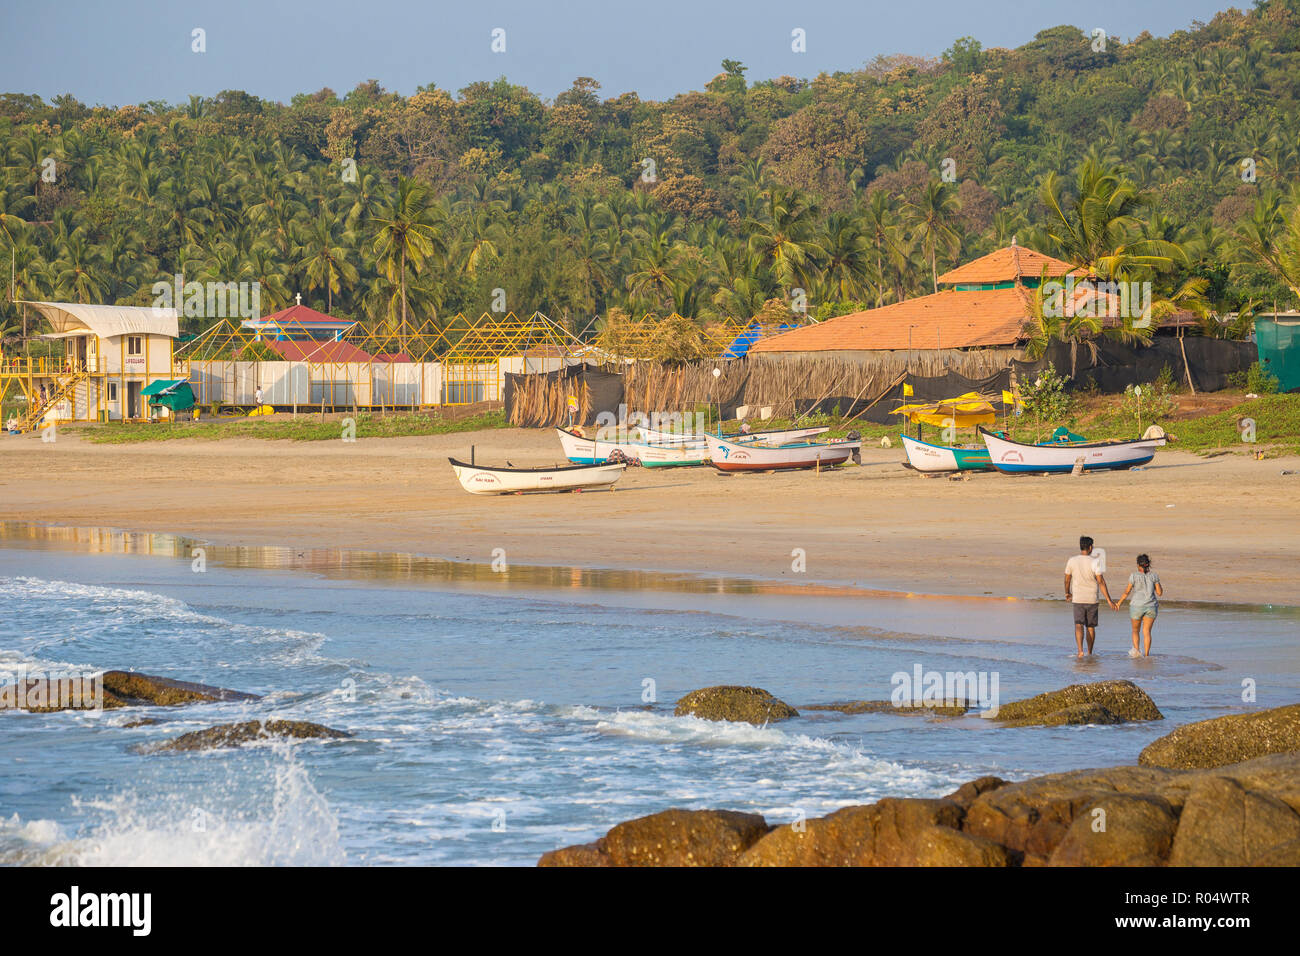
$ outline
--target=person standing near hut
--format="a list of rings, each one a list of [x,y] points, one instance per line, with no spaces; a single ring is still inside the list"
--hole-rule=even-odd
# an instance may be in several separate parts
[[[575,421],[578,411],[578,401],[575,395],[570,395],[567,400],[568,426],[571,431],[575,425]]]
[[[1093,653],[1098,622],[1099,595],[1104,595],[1108,604],[1114,605],[1108,590],[1103,574],[1097,570],[1092,557],[1094,539],[1082,535],[1079,541],[1080,553],[1070,558],[1065,567],[1064,584],[1065,596],[1072,604],[1078,658],[1084,658],[1084,637],[1086,632],[1088,655]]]
[[[256,409],[260,411],[263,404],[263,391],[260,385],[255,390],[255,394],[254,396]]]

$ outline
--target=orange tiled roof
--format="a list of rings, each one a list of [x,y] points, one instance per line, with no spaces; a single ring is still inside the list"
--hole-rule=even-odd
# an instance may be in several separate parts
[[[1018,245],[1013,244],[959,266],[939,276],[937,280],[940,284],[994,283],[1007,282],[1024,278],[1040,278],[1045,267],[1049,276],[1054,277],[1064,276],[1074,268],[1069,263]]]
[[[761,340],[753,346],[751,352],[784,352],[862,350],[891,350],[1011,346],[1020,339],[1032,302],[1030,291],[1022,287],[988,290],[947,290],[874,309],[852,313]]]

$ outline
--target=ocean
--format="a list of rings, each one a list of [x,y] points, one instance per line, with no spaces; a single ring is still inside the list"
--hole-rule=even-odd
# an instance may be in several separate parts
[[[1069,608],[1063,602],[910,596],[752,581],[570,568],[497,568],[411,556],[213,547],[179,538],[5,524],[0,529],[0,685],[22,674],[128,669],[257,693],[260,701],[82,713],[0,713],[0,862],[9,864],[164,865],[532,865],[546,850],[596,839],[617,822],[671,807],[749,809],[778,824],[889,796],[938,796],[983,773],[1010,778],[1133,762],[1144,745],[1185,722],[1293,701],[1300,671],[1298,608],[1164,604],[1150,661],[1128,659],[1128,616],[1103,610],[1096,660],[1075,662]],[[958,718],[807,710],[808,705],[889,697],[901,678],[917,674],[979,673],[1004,703],[1081,681],[1130,677],[1154,698],[1167,720],[1118,726],[1005,728],[973,714]],[[146,753],[148,745],[216,724],[259,718],[310,720],[353,734],[348,740],[280,742],[200,753]],[[802,711],[796,719],[762,727],[673,716],[674,702],[693,688],[723,683],[759,685]]]

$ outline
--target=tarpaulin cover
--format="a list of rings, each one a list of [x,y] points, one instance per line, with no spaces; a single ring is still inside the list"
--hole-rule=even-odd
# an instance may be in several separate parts
[[[1098,352],[1095,357],[1082,345],[1077,348],[1075,372],[1071,377],[1070,345],[1058,342],[1052,343],[1043,357],[1035,362],[1013,361],[1018,380],[1031,382],[1050,362],[1060,374],[1070,378],[1069,388],[1084,388],[1093,383],[1103,393],[1121,393],[1127,386],[1154,382],[1168,365],[1176,383],[1186,383],[1182,348],[1177,337],[1161,335],[1155,338],[1147,347],[1136,347],[1103,340],[1097,342]],[[1254,343],[1188,335],[1182,342],[1197,391],[1217,391],[1228,387],[1230,374],[1246,369],[1257,360],[1258,350]]]
[[[1260,318],[1254,323],[1258,349],[1259,361],[1266,371],[1279,379],[1279,389],[1284,392],[1300,390],[1300,321],[1291,321]]]
[[[150,406],[163,406],[176,411],[188,410],[196,404],[195,396],[188,380],[156,380],[141,390],[141,395],[148,398]]]
[[[895,409],[892,414],[907,416],[907,420],[913,424],[928,424],[945,427],[950,425],[961,428],[972,427],[979,424],[992,424],[996,422],[996,411],[989,400],[972,392],[957,397],[936,402],[906,404]]]

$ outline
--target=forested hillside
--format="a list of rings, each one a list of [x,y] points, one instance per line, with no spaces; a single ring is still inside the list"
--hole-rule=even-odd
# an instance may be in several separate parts
[[[177,273],[198,281],[258,281],[264,314],[294,300],[369,322],[430,319],[494,309],[545,313],[578,329],[618,313],[673,312],[695,319],[781,317],[801,302],[817,317],[933,291],[936,273],[1011,240],[1111,274],[1152,278],[1162,296],[1224,312],[1258,304],[1294,305],[1300,274],[1300,221],[1292,221],[1300,178],[1300,1],[1270,0],[1165,38],[1099,39],[1073,26],[1051,27],[1017,50],[987,49],[963,37],[937,61],[903,55],[879,58],[856,72],[749,83],[744,64],[724,59],[719,75],[665,103],[609,91],[583,76],[551,103],[503,78],[448,92],[430,85],[405,98],[367,81],[341,96],[328,88],[279,105],[236,90],[190,101],[106,107],[13,92],[0,97],[0,239],[8,298],[149,304],[152,285]],[[5,302],[0,317],[9,341],[21,328],[21,309]]]

